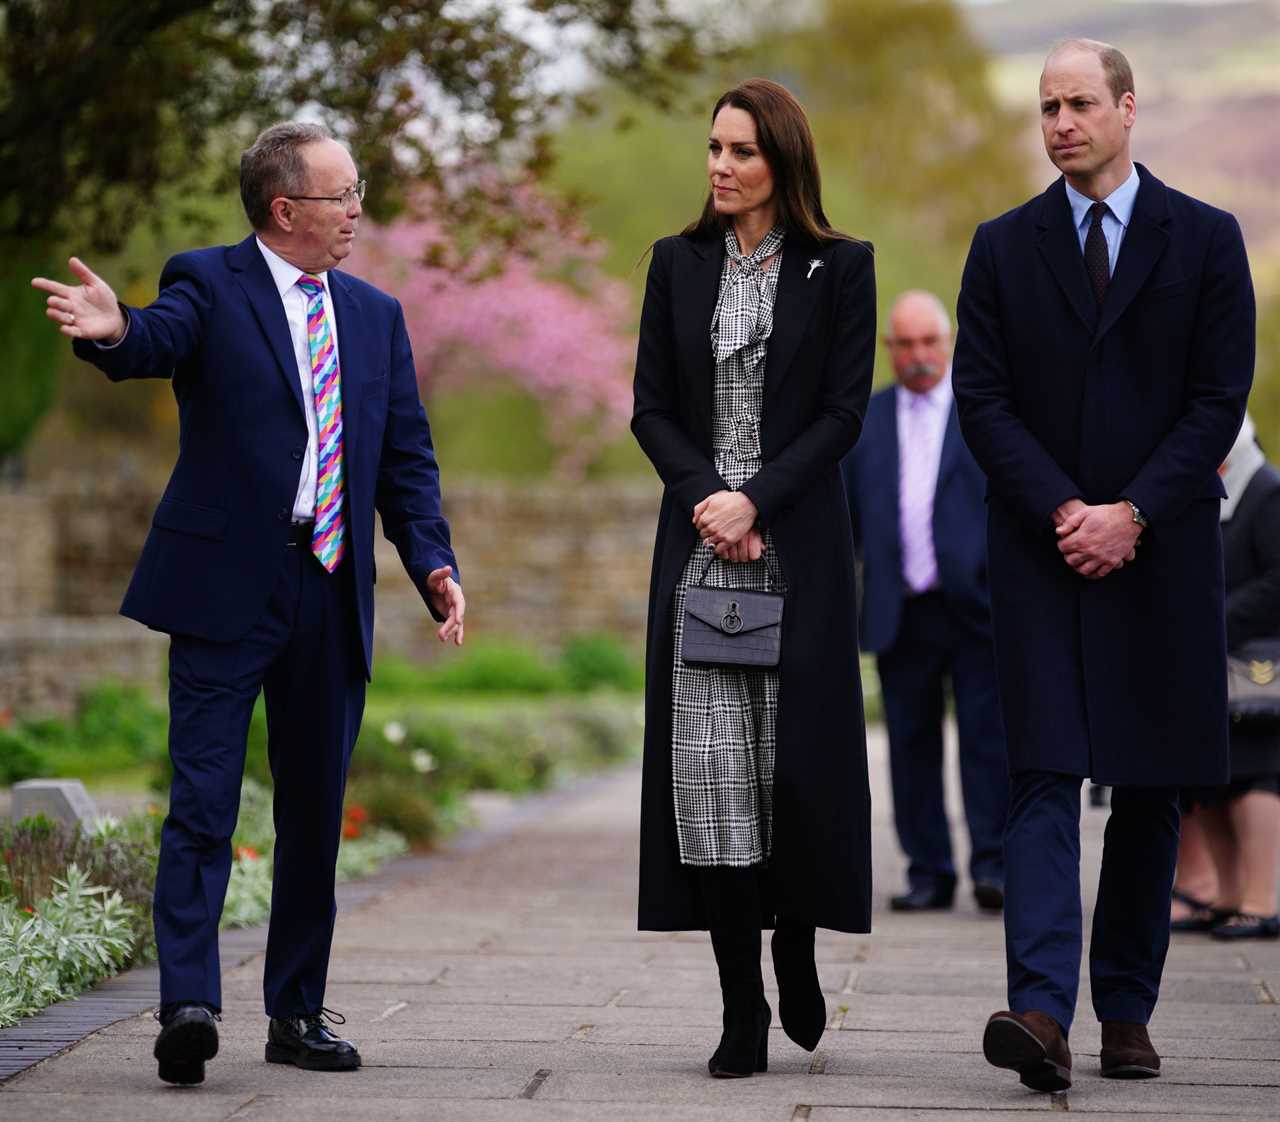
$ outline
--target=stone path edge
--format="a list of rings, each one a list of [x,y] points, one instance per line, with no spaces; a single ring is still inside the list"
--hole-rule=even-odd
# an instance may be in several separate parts
[[[0,1085],[42,1061],[62,1054],[95,1032],[159,1005],[159,971],[153,962],[107,978],[77,996],[54,1004],[0,1032]],[[462,830],[438,850],[396,858],[370,877],[338,884],[335,892],[339,912],[354,911],[407,881],[423,879],[443,865],[500,842],[525,824],[566,804],[587,797],[635,763],[630,762],[570,780],[551,790],[518,798],[485,825]],[[224,973],[265,951],[267,927],[263,926],[229,930],[220,933],[219,948]]]

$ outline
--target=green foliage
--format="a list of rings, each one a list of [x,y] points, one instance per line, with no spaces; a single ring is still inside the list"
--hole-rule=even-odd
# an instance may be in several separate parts
[[[575,692],[589,692],[598,688],[609,688],[637,692],[643,689],[643,664],[612,635],[596,633],[570,637],[565,643],[561,658],[561,665],[567,688]]]
[[[0,783],[40,775],[47,777],[97,778],[150,767],[167,757],[167,716],[141,688],[106,681],[88,690],[80,699],[74,719],[35,718],[19,721],[9,730],[0,730],[0,747],[13,744],[15,765],[29,773],[5,775],[8,762],[0,755]]]
[[[49,765],[46,757],[39,747],[20,727],[11,729],[0,727],[0,785],[8,785],[28,779],[49,775]]]
[[[439,661],[431,667],[429,674],[430,687],[447,692],[548,694],[563,688],[563,678],[557,666],[543,657],[536,649],[518,642],[491,639],[470,644],[463,650],[461,658]]]
[[[17,453],[24,445],[54,398],[59,360],[64,348],[64,339],[43,315],[41,300],[34,297],[29,282],[34,275],[47,274],[54,265],[49,243],[3,235],[0,229],[0,352],[6,357],[0,365],[0,399],[5,405],[0,411],[0,463]]]
[[[53,893],[30,910],[12,898],[0,897],[0,1028],[6,1027],[56,1001],[75,995],[101,978],[115,973],[128,962],[136,947],[135,912],[119,893],[103,887],[93,887],[83,870],[72,864],[55,883]]]
[[[1280,287],[1268,299],[1260,300],[1258,310],[1257,356],[1254,385],[1250,400],[1249,408],[1258,430],[1258,439],[1272,462],[1280,462]]]

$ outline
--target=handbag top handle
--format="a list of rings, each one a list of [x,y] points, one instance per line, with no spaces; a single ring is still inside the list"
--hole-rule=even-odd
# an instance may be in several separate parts
[[[762,558],[765,562],[770,591],[777,593],[777,582],[774,577],[772,551],[767,549],[762,554]],[[706,587],[705,582],[710,570],[711,566],[718,556],[712,546],[710,554],[698,580],[692,587]]]

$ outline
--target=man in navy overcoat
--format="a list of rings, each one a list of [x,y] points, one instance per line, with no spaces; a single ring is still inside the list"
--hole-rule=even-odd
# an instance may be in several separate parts
[[[181,449],[121,609],[124,614],[170,636],[170,807],[163,829],[154,905],[162,1003],[155,1052],[162,1080],[198,1084],[218,1046],[215,1022],[221,1006],[217,932],[228,880],[250,717],[259,691],[265,694],[276,831],[272,908],[264,971],[268,1061],[314,1070],[352,1070],[361,1064],[356,1046],[332,1033],[321,1017],[335,912],[334,879],[347,767],[360,723],[372,657],[374,509],[446,639],[462,643],[465,604],[440,500],[439,475],[400,305],[395,299],[335,268],[351,251],[365,188],[346,149],[316,125],[283,124],[267,129],[241,159],[241,195],[254,232],[238,245],[181,253],[165,265],[158,298],[146,308],[121,307],[109,286],[73,257],[76,287],[37,277],[35,286],[49,293],[47,314],[74,343],[76,353],[114,379],[171,378],[179,409]]]
[[[986,910],[999,910],[1003,901],[1003,837],[1008,801],[1008,778],[990,622],[984,508],[986,480],[962,439],[950,384],[951,324],[945,308],[934,294],[911,290],[894,301],[885,340],[897,384],[871,397],[861,439],[842,463],[855,540],[862,565],[861,648],[876,654],[889,742],[894,819],[899,842],[908,859],[908,891],[891,897],[891,908],[904,911],[950,908],[957,880],[944,798],[943,765],[944,686],[949,678],[955,702],[961,785],[970,841],[969,870],[977,903]]]
[[[1132,73],[1122,53],[1104,44],[1080,39],[1054,49],[1040,79],[1040,109],[1046,151],[1063,174],[1043,195],[977,228],[963,276],[953,380],[965,439],[989,479],[988,532],[994,631],[1013,788],[1006,840],[1006,942],[1010,1010],[992,1015],[984,1034],[985,1057],[1035,1089],[1053,1091],[1071,1085],[1068,1035],[1076,1003],[1082,940],[1078,821],[1082,778],[1114,787],[1089,952],[1093,1005],[1102,1027],[1101,1073],[1119,1079],[1157,1076],[1161,1063],[1145,1028],[1156,1002],[1169,937],[1168,914],[1178,835],[1177,788],[1224,783],[1228,777],[1223,567],[1218,519],[1223,489],[1217,472],[1240,426],[1252,378],[1255,328],[1251,280],[1239,226],[1232,216],[1167,187],[1129,156],[1136,109]]]

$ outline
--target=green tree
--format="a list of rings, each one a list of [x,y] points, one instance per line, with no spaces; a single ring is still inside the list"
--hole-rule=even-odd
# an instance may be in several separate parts
[[[500,214],[503,194],[495,176],[476,174],[477,166],[536,173],[545,167],[547,125],[563,96],[553,91],[547,68],[573,50],[600,73],[660,104],[668,103],[682,75],[693,67],[703,44],[691,23],[668,12],[666,0],[527,0],[520,6],[496,0],[399,0],[41,0],[0,0],[0,245],[8,261],[47,265],[55,246],[74,232],[78,249],[116,250],[140,220],[154,217],[159,193],[219,168],[224,189],[232,184],[235,150],[268,122],[301,114],[320,117],[351,146],[359,165],[375,186],[368,200],[372,216],[385,219],[403,206],[410,184],[421,179],[451,188],[444,196],[462,220]],[[18,449],[50,396],[54,369],[46,346],[26,337],[47,327],[36,314],[0,318],[0,345],[8,358],[0,372],[0,397],[7,405],[25,398],[27,407],[0,426],[0,458]],[[8,268],[0,277],[0,303],[31,307],[24,278]],[[494,232],[515,239],[519,224],[495,221]]]

